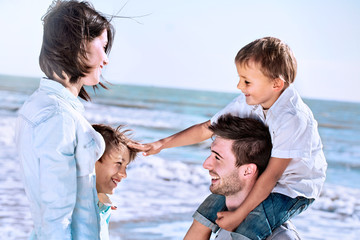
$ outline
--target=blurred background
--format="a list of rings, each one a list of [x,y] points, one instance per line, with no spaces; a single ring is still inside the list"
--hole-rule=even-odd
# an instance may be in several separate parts
[[[102,74],[111,84],[108,91],[89,92],[93,100],[89,103],[85,103],[86,117],[91,123],[103,123],[115,126],[123,124],[134,130],[134,138],[142,142],[151,142],[177,132],[194,124],[207,120],[239,94],[236,88],[238,78],[234,63],[235,54],[246,44],[258,38],[272,36],[280,38],[290,46],[298,60],[298,75],[295,81],[295,86],[311,109],[319,124],[319,130],[324,146],[324,151],[329,165],[326,182],[320,197],[308,210],[293,219],[294,223],[303,239],[317,240],[322,239],[357,239],[360,234],[360,127],[360,43],[360,1],[234,1],[199,0],[195,1],[165,0],[131,0],[127,1],[109,0],[92,0],[94,7],[105,14],[123,16],[112,20],[116,30],[115,42],[109,57],[110,63]],[[209,154],[210,140],[196,145],[165,150],[156,156],[139,157],[129,165],[127,179],[120,184],[112,198],[119,208],[113,212],[110,222],[111,239],[133,240],[144,239],[171,240],[183,238],[192,221],[192,214],[209,193],[209,174],[201,165]],[[33,226],[22,182],[15,142],[15,123],[18,109],[37,87],[43,75],[38,66],[38,57],[42,40],[42,18],[51,2],[43,0],[22,0],[12,1],[0,0],[0,21],[2,33],[0,39],[0,231],[4,239],[27,239]]]
[[[133,17],[133,19],[113,19],[117,31],[113,50],[110,55],[110,63],[103,75],[111,82],[170,87],[236,92],[237,75],[234,63],[234,58],[239,49],[251,41],[266,36],[278,37],[288,44],[294,52],[298,62],[298,76],[294,83],[303,97],[352,101],[360,101],[360,96],[357,92],[360,87],[360,60],[358,56],[360,52],[360,29],[358,25],[360,21],[360,2],[356,0],[338,1],[334,0],[302,1],[287,1],[283,0],[271,1],[262,0],[254,1],[227,0],[223,1],[209,0],[186,1],[178,0],[130,0],[126,1],[112,0],[90,0],[96,9],[106,14]],[[0,21],[2,32],[0,40],[0,74],[5,74],[40,77],[42,74],[38,66],[38,57],[42,40],[42,18],[52,0],[22,0],[12,1],[0,0]]]

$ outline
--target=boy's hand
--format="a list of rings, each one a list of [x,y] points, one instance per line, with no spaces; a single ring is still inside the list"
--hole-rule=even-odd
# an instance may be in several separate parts
[[[224,211],[222,212],[218,212],[217,215],[217,220],[215,221],[217,225],[221,228],[231,232],[235,231],[235,230],[240,224],[243,220],[244,219],[239,219],[239,217],[236,213],[229,211]]]
[[[143,155],[146,156],[155,154],[159,153],[162,149],[161,148],[162,144],[158,141],[156,141],[156,142],[144,144],[141,144],[133,142],[129,142],[128,145],[129,146],[133,148],[137,149],[143,152]]]

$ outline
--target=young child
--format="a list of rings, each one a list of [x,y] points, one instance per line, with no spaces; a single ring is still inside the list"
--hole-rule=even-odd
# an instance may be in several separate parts
[[[209,216],[216,216],[212,210],[199,212],[199,214],[226,230],[234,231],[239,234],[239,239],[243,236],[252,239],[264,239],[277,227],[293,216],[306,209],[320,193],[324,182],[327,165],[322,149],[322,144],[317,128],[317,123],[311,111],[302,100],[292,84],[295,78],[297,69],[297,62],[290,48],[282,41],[273,37],[266,37],[251,42],[240,50],[235,58],[235,62],[239,78],[237,88],[241,90],[241,94],[210,120],[193,126],[173,135],[155,142],[138,146],[147,155],[158,153],[163,149],[197,143],[211,137],[211,132],[208,128],[211,122],[216,122],[220,116],[229,113],[242,117],[255,116],[261,119],[269,128],[271,134],[273,146],[271,158],[265,171],[259,178],[252,190],[240,207],[234,212],[218,212],[223,210],[223,207],[219,207],[217,216],[217,220]],[[252,212],[261,203],[264,211],[255,213]],[[222,205],[204,202],[203,204]],[[216,181],[221,183],[221,178]]]
[[[97,195],[95,184],[94,164],[104,152],[104,141],[100,134],[95,131],[87,120],[83,117],[84,107],[78,97],[89,100],[89,96],[84,87],[101,85],[100,80],[102,68],[109,63],[107,55],[113,43],[114,29],[108,20],[94,9],[88,2],[68,1],[54,1],[43,18],[43,40],[39,60],[40,67],[46,77],[41,79],[39,88],[32,94],[19,111],[16,126],[16,141],[25,191],[30,204],[30,209],[34,224],[32,239],[99,239],[100,225],[96,203]]]
[[[120,131],[122,127],[121,125],[115,129],[109,126],[98,124],[92,125],[95,130],[101,134],[105,141],[105,151],[101,158],[95,163],[96,179],[96,187],[98,194],[98,205],[100,213],[100,239],[105,240],[109,239],[109,233],[108,226],[111,214],[111,210],[116,210],[116,206],[113,206],[107,194],[113,194],[114,190],[121,181],[123,179],[127,177],[126,169],[129,163],[135,159],[138,150],[133,148],[128,145],[129,142],[135,142],[127,137],[126,134],[129,130]]]

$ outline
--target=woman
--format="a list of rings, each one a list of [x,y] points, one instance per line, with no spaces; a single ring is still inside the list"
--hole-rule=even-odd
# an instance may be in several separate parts
[[[83,116],[84,108],[78,97],[89,101],[89,96],[83,86],[91,86],[96,87],[100,82],[101,70],[108,62],[107,54],[110,50],[113,41],[114,33],[113,27],[107,19],[96,11],[89,3],[73,1],[55,1],[43,18],[44,26],[43,41],[39,60],[40,66],[46,77],[41,80],[39,88],[33,93],[20,110],[17,122],[17,144],[19,152],[26,194],[30,202],[30,207],[34,224],[33,239],[99,239],[100,230],[98,209],[96,205],[98,201],[95,182],[94,165],[103,153],[105,147],[103,138],[97,133]]]

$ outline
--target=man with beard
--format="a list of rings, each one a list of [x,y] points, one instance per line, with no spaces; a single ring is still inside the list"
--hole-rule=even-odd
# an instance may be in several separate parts
[[[217,123],[213,123],[209,128],[213,133],[215,138],[211,146],[211,155],[203,162],[203,167],[208,170],[211,177],[210,191],[215,194],[224,196],[225,205],[228,211],[233,211],[237,209],[249,194],[255,183],[258,178],[265,169],[270,158],[272,148],[271,137],[268,128],[261,121],[251,118],[241,118],[230,115],[224,115],[218,119]],[[216,240],[244,239],[244,237],[234,232],[229,232],[223,229],[219,229],[216,223],[213,223],[203,216],[202,212],[214,207],[204,204],[202,204],[193,215],[194,220],[184,239],[189,240],[210,239],[211,231],[217,232]],[[273,230],[267,240],[289,240],[300,239],[294,227],[289,220],[282,225]],[[251,220],[251,214],[255,214],[263,208],[262,204],[266,204],[266,202],[260,204],[249,216],[247,219]],[[223,217],[218,212],[217,219]],[[210,195],[209,198],[213,197],[215,195]]]

